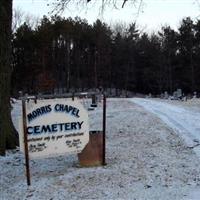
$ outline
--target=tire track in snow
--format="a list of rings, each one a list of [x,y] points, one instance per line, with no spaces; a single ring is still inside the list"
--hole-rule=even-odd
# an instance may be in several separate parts
[[[136,98],[132,98],[131,101],[141,106],[150,112],[155,114],[156,115],[161,119],[177,133],[183,138],[188,148],[192,148],[200,159],[200,113],[192,110],[186,109],[182,107],[176,105],[172,105],[164,102],[159,102],[154,100],[148,99]]]

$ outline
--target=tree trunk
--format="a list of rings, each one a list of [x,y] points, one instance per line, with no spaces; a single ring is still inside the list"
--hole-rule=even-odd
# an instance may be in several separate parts
[[[5,155],[5,151],[6,147],[8,149],[15,148],[17,143],[17,138],[15,134],[15,130],[13,126],[11,118],[10,97],[10,93],[11,71],[11,35],[12,13],[12,0],[1,0],[0,5],[0,155]]]

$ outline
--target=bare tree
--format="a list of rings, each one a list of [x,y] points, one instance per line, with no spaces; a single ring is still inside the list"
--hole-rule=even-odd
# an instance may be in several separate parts
[[[24,15],[25,14],[24,11],[23,12],[21,8],[17,8],[13,10],[12,25],[12,31],[15,32],[18,27],[22,24]]]
[[[17,141],[15,137],[14,136],[15,130],[12,124],[11,118],[10,105],[10,94],[11,72],[11,42],[12,10],[12,0],[1,0],[0,11],[0,114],[1,118],[0,119],[0,155],[4,155],[5,153],[5,149],[8,148],[15,148]]]
[[[92,2],[96,4],[99,3],[99,0],[75,0],[77,1],[71,0],[58,0],[56,1],[52,0],[48,0],[48,5],[53,7],[53,12],[58,12],[56,13],[62,12],[67,8],[69,8],[75,5],[79,8],[84,9],[85,7],[86,9],[88,5],[92,3]],[[100,12],[102,12],[108,7],[112,7],[116,9],[123,8],[128,4],[136,8],[142,9],[141,8],[141,7],[143,0],[101,0],[100,9],[99,7]]]
[[[117,34],[119,34],[123,37],[125,37],[127,28],[128,27],[126,23],[124,22],[118,22],[111,25],[111,26],[113,30],[114,34],[115,37]]]
[[[13,10],[12,23],[12,32],[15,32],[17,28],[21,26],[24,22],[25,23],[29,26],[32,27],[36,27],[39,23],[39,17],[37,17],[33,15],[27,13],[20,8],[17,8]]]

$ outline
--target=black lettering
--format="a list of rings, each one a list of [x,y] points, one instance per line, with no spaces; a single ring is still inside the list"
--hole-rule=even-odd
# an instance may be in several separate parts
[[[77,123],[76,122],[72,122],[71,124],[71,128],[72,130],[76,130],[78,128],[76,127]]]
[[[28,119],[29,122],[34,119],[34,115],[33,117],[32,113],[30,113],[27,115]]]
[[[68,112],[71,112],[72,111],[74,107],[70,106],[68,106]]]
[[[60,131],[63,131],[63,127],[64,123],[59,123],[61,124],[58,124],[60,128]]]
[[[27,127],[27,132],[28,134],[32,134],[33,132],[33,127],[29,126],[31,127]]]
[[[64,111],[67,113],[69,113],[69,109],[68,105],[65,105],[64,107]]]
[[[46,111],[45,107],[41,107],[40,110],[41,108],[41,113],[44,114],[46,113]]]
[[[62,111],[63,113],[64,109],[64,105],[62,104],[60,104],[60,111]]]
[[[51,110],[51,105],[46,105],[48,106],[43,106],[39,108],[38,108],[27,115],[28,119],[28,123],[29,122],[36,118],[37,117],[49,112],[51,112],[52,108]]]
[[[56,110],[54,111],[59,111],[59,104],[56,104],[54,108]]]
[[[83,123],[83,121],[81,122],[77,122],[78,126],[78,127],[80,130]]]
[[[51,132],[51,129],[49,125],[45,125],[47,126],[43,125],[41,128],[41,133],[45,132],[43,133]]]
[[[36,109],[37,116],[40,116],[42,114],[40,108]]]
[[[65,131],[70,130],[70,123],[65,123]]]
[[[52,131],[53,132],[57,132],[58,131],[57,128],[57,124],[53,124],[51,125]]]
[[[34,118],[37,117],[37,112],[35,111],[33,111],[32,114]]]
[[[51,105],[47,105],[49,106],[45,106],[46,110],[46,112],[51,112],[52,108],[51,109]]]
[[[40,126],[34,126],[34,134],[40,134]]]
[[[74,107],[72,111],[72,115],[77,116],[75,117],[80,117],[79,114],[79,109],[78,109]]]

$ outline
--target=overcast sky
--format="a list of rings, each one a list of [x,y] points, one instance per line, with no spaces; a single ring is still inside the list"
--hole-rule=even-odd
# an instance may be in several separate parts
[[[89,23],[92,23],[98,18],[108,23],[108,24],[116,22],[123,22],[130,23],[136,21],[139,27],[148,31],[158,30],[163,25],[169,25],[173,28],[178,27],[182,18],[190,16],[193,20],[200,19],[200,0],[143,0],[144,2],[139,14],[138,16],[137,13],[138,9],[133,6],[126,4],[123,9],[114,9],[112,8],[106,9],[102,15],[99,14],[99,9],[101,0],[92,0],[88,5],[89,9],[78,9],[73,6],[70,10],[66,9],[62,16],[68,17],[72,17],[79,16],[87,19]],[[48,1],[53,1],[51,0],[13,0],[13,8],[20,8],[27,13],[32,14],[36,16],[42,17],[44,15],[48,15],[48,12],[51,11],[51,7],[47,5]],[[94,2],[99,2],[99,4],[94,4]]]

